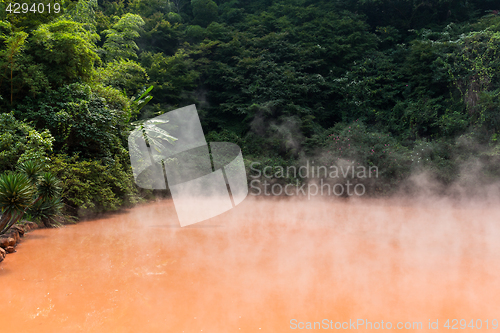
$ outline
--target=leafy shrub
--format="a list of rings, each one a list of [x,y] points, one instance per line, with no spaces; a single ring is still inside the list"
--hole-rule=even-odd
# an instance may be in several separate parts
[[[218,6],[214,1],[210,0],[191,0],[192,7],[193,9],[193,13],[194,17],[193,24],[198,24],[205,27],[213,21],[217,19],[218,13]]]
[[[148,77],[144,68],[142,68],[139,64],[132,60],[119,59],[107,63],[105,67],[99,68],[97,71],[97,79],[105,86],[111,86],[124,92],[130,96],[136,94],[145,85],[148,80]]]
[[[243,156],[244,155],[248,154],[247,153],[246,141],[239,136],[235,133],[231,131],[225,129],[223,130],[218,132],[214,131],[209,132],[206,136],[206,141],[210,143],[211,142],[229,142],[233,143],[237,145],[241,148]]]
[[[112,158],[114,154],[121,153],[122,148],[119,140],[125,136],[124,130],[127,125],[125,121],[131,116],[124,111],[109,108],[106,100],[93,92],[90,86],[82,84],[70,84],[48,94],[43,98],[36,100],[29,98],[17,108],[16,115],[34,123],[37,128],[44,128],[50,130],[55,139],[54,146],[55,153],[79,154],[83,158]]]
[[[389,133],[377,132],[368,129],[365,124],[360,121],[355,121],[349,124],[339,123],[333,128],[326,132],[325,150],[320,159],[322,165],[334,165],[346,162],[355,167],[362,166],[366,168],[373,167],[378,167],[378,179],[373,180],[374,191],[378,191],[386,192],[394,189],[394,185],[400,182],[408,176],[412,168],[411,152],[408,148],[403,146],[393,137]]]
[[[63,195],[63,200],[67,205],[68,213],[80,216],[90,214],[117,210],[122,206],[126,206],[137,203],[141,201],[134,183],[130,167],[127,165],[124,165],[116,155],[112,164],[106,165],[102,161],[94,160],[93,161],[79,160],[77,155],[70,157],[66,155],[60,154],[53,157],[48,169],[52,172],[62,181]]]
[[[62,85],[77,82],[81,80],[90,80],[94,71],[94,64],[101,61],[96,52],[96,47],[94,43],[98,40],[99,36],[85,29],[84,24],[79,23],[67,20],[56,20],[49,23],[40,25],[32,34],[30,41],[30,50],[33,54],[35,62],[43,65],[43,70],[47,77],[53,88],[61,87]]]
[[[43,162],[49,161],[47,155],[52,152],[52,146],[54,139],[48,130],[44,130],[40,133],[24,122],[17,120],[12,112],[0,114],[0,171],[9,170],[13,170],[17,163],[29,160],[35,160]]]

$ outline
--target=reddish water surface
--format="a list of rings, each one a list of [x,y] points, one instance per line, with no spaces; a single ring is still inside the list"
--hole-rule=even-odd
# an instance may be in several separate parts
[[[367,201],[333,201],[253,200],[249,198],[235,209],[208,221],[185,228],[179,228],[172,202],[166,201],[137,207],[125,213],[58,229],[33,231],[26,236],[17,248],[17,253],[9,255],[0,265],[0,332],[215,332],[297,332],[289,322],[319,322],[327,319],[333,323],[361,319],[375,323],[422,322],[423,328],[404,331],[428,331],[429,320],[439,320],[439,331],[450,331],[443,327],[447,319],[482,319],[483,329],[467,328],[459,331],[486,331],[486,322],[500,319],[500,209],[494,207],[458,206],[440,200],[422,204],[375,200]],[[363,326],[358,331],[374,331]]]

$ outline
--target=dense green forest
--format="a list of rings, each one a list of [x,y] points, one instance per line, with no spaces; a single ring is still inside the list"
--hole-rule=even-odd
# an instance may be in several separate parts
[[[240,145],[247,165],[256,160],[263,165],[283,166],[298,165],[308,158],[329,165],[341,159],[379,167],[380,177],[370,189],[371,193],[389,193],[397,183],[419,168],[430,170],[443,184],[449,184],[461,177],[464,165],[481,165],[474,170],[486,183],[500,176],[500,75],[500,5],[494,0],[185,0],[98,0],[60,1],[60,11],[56,14],[53,0],[30,0],[16,14],[13,1],[1,1],[0,40],[0,171],[18,170],[27,161],[36,161],[61,180],[62,199],[69,214],[110,211],[135,203],[152,194],[136,188],[132,179],[126,139],[137,122],[193,103],[197,106],[208,141],[228,141]],[[42,2],[45,12],[38,12]]]

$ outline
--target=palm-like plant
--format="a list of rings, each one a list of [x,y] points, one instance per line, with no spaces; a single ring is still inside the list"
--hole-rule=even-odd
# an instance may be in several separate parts
[[[39,177],[37,187],[38,195],[41,200],[45,200],[56,197],[60,194],[61,189],[60,185],[60,181],[51,172],[45,172]]]
[[[32,218],[39,220],[47,227],[57,227],[61,226],[58,219],[61,215],[61,211],[63,207],[63,204],[60,197],[52,197],[47,199],[34,202],[32,206],[29,208],[29,212]]]
[[[10,172],[0,175],[0,207],[2,214],[0,218],[0,234],[4,234],[9,228],[22,218],[26,209],[33,203],[34,189],[32,184],[26,175],[21,173],[14,173]]]
[[[38,177],[43,169],[42,165],[33,161],[27,161],[25,162],[20,164],[18,168],[18,171],[26,175],[32,184],[36,184]]]
[[[39,178],[37,185],[37,189],[38,197],[30,207],[29,210],[32,216],[41,220],[46,227],[60,226],[60,223],[56,219],[61,216],[61,212],[63,205],[60,196],[61,187],[60,186],[60,182],[51,172],[44,172]]]
[[[0,175],[0,208],[2,214],[0,218],[0,235],[5,233],[29,211],[32,216],[41,220],[47,227],[58,225],[55,218],[60,215],[62,204],[60,198],[60,182],[52,173],[46,172],[40,175],[42,168],[34,162],[29,161],[21,164],[18,168],[20,172],[8,172]]]

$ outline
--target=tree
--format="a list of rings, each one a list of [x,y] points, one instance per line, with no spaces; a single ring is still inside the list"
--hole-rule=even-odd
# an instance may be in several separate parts
[[[106,64],[106,67],[99,68],[97,71],[97,78],[103,85],[108,86],[108,85],[123,91],[129,96],[136,94],[141,89],[142,89],[148,80],[148,76],[145,69],[138,63],[132,60],[118,59]]]
[[[106,40],[103,47],[106,51],[106,59],[108,62],[119,59],[137,59],[136,51],[138,47],[134,40],[140,36],[139,32],[141,28],[145,23],[143,19],[139,15],[128,13],[121,17],[117,23],[110,29],[106,30],[103,32],[106,36]]]
[[[97,0],[78,0],[77,4],[71,4],[69,8],[66,10],[65,17],[79,23],[83,23],[86,29],[90,31],[95,31],[96,19],[96,15],[95,10],[98,6]]]
[[[29,34],[22,32],[13,32],[9,36],[5,38],[6,49],[1,51],[0,56],[6,59],[6,63],[4,66],[10,70],[10,103],[13,104],[13,73],[17,68],[17,59],[19,55],[25,47],[26,40]]]
[[[35,61],[30,49],[29,35],[22,31],[12,32],[13,27],[11,23],[0,21],[0,40],[3,40],[0,46],[0,83],[1,95],[10,95],[10,106],[11,108],[15,101],[20,99],[29,93],[34,97],[39,93],[47,90],[50,86],[48,79],[44,72],[44,65]]]
[[[64,86],[55,91],[50,92],[42,98],[36,100],[28,98],[24,104],[18,106],[17,114],[32,122],[38,128],[49,129],[55,139],[54,148],[56,153],[78,154],[83,158],[111,160],[115,154],[122,156],[125,152],[122,143],[127,134],[125,129],[127,125],[126,121],[130,116],[130,110],[111,109],[105,99],[97,95],[89,85],[75,84]]]
[[[201,26],[206,27],[213,21],[217,19],[218,15],[218,6],[214,1],[210,0],[191,0],[191,6],[192,4],[194,18],[193,23]]]
[[[189,53],[181,49],[175,55],[168,57],[161,53],[142,52],[141,57],[141,62],[146,69],[151,82],[155,87],[155,95],[154,102],[159,103],[165,103],[171,105],[176,105],[183,101],[187,100],[190,92],[196,87],[196,80],[200,74],[194,69],[195,67]]]
[[[29,125],[15,118],[13,112],[0,114],[0,171],[13,170],[17,164],[21,163],[27,160],[35,160],[43,162],[48,162],[48,154],[52,153],[52,147],[54,139],[48,130],[44,130],[39,132]]]
[[[482,92],[487,92],[493,84],[498,78],[498,71],[500,68],[500,62],[498,59],[498,52],[500,45],[500,32],[486,31],[473,32],[462,36],[454,43],[457,47],[456,52],[447,55],[446,64],[450,74],[456,86],[460,91],[469,112],[472,116],[477,111],[478,107],[479,97]],[[500,88],[498,85],[493,88]]]
[[[187,4],[187,0],[173,0],[170,2],[174,5],[177,12],[177,13],[181,13],[180,12],[185,5]]]
[[[109,163],[104,163],[99,160],[81,160],[78,155],[69,156],[61,154],[54,156],[48,169],[53,173],[61,180],[64,195],[63,200],[69,213],[77,215],[88,213],[93,213],[118,210],[124,205],[130,205],[141,201],[138,195],[137,187],[135,186],[130,166],[126,162],[130,160],[128,156],[122,160],[115,156]]]
[[[34,62],[43,65],[44,71],[53,89],[63,85],[81,81],[89,81],[94,73],[94,64],[101,62],[96,52],[96,47],[95,43],[99,37],[96,33],[90,32],[86,30],[84,24],[66,20],[60,20],[40,25],[33,33],[30,39],[30,51],[34,57]]]

